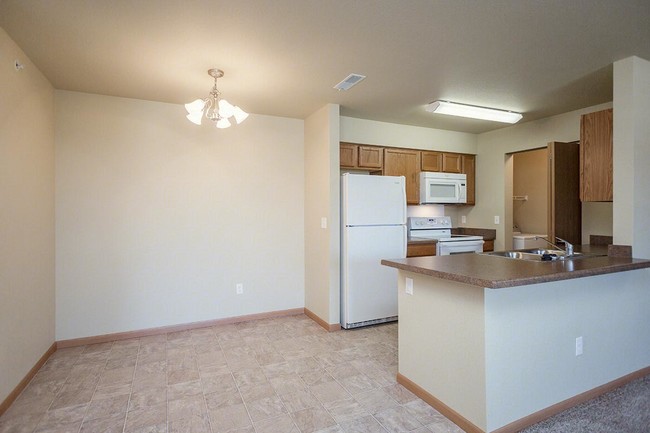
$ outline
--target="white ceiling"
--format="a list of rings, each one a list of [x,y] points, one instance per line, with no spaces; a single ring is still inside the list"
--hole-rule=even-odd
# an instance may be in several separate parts
[[[342,115],[405,124],[478,133],[506,126],[498,123],[453,118],[424,112],[425,104],[440,99],[523,112],[524,122],[612,100],[612,62],[633,55],[650,59],[650,0],[276,0],[272,1],[234,0],[0,0],[0,24],[52,83],[54,88],[181,104],[207,95],[213,83],[206,70],[216,66],[226,71],[218,86],[226,99],[252,113],[304,118],[327,103],[340,103]],[[350,73],[367,75],[366,79],[346,93],[331,88]]]

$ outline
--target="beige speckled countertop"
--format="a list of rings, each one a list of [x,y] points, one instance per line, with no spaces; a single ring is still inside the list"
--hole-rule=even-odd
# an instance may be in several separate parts
[[[398,269],[487,288],[501,288],[533,284],[619,272],[645,268],[650,268],[650,260],[619,257],[611,257],[604,255],[586,257],[548,262],[519,260],[480,254],[460,254],[448,256],[432,256],[390,260],[382,260],[381,264]],[[576,247],[576,251],[581,251],[586,254],[606,254],[606,249],[587,246]]]

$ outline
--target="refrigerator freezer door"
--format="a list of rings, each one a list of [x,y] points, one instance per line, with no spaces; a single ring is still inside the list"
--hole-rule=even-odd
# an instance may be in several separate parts
[[[374,225],[393,225],[406,224],[406,209],[405,178],[401,176],[381,176],[350,174],[343,174],[342,181],[343,226]]]
[[[342,326],[347,328],[370,324],[362,322],[375,321],[379,322],[383,319],[394,320],[398,314],[397,297],[398,293],[397,284],[397,270],[381,265],[381,259],[404,258],[406,254],[406,226],[361,226],[363,227],[344,227],[343,252],[341,319]]]

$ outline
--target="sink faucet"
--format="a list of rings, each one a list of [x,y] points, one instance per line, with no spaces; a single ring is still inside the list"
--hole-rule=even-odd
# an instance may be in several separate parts
[[[565,247],[564,252],[565,250],[565,257],[568,257],[573,256],[573,251],[574,247],[573,244],[572,244],[565,240],[558,237],[556,237],[557,240],[563,243],[564,243]],[[543,240],[557,249],[562,250],[564,250],[547,239],[543,237],[539,236],[535,236],[535,240],[539,239]]]

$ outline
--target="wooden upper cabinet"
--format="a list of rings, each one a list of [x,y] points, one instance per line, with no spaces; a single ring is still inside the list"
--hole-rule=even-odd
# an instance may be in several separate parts
[[[461,154],[453,153],[443,153],[442,158],[442,171],[448,173],[462,173],[462,161]]]
[[[358,168],[377,169],[383,169],[383,163],[384,149],[381,147],[359,146],[358,151]]]
[[[581,115],[580,134],[580,200],[587,202],[604,202],[613,200],[613,136],[612,109]]]
[[[475,174],[476,160],[476,156],[469,154],[462,154],[461,163],[462,173],[466,174],[467,200],[467,205],[473,205],[476,203],[475,192],[475,188],[476,178]]]
[[[390,148],[384,148],[384,175],[391,176],[405,176],[406,180],[406,194],[407,204],[419,204],[419,183],[420,163],[420,151],[404,149]]]
[[[443,152],[427,151],[421,151],[421,170],[429,172],[438,172],[442,171]]]
[[[354,144],[346,143],[340,143],[340,168],[355,168],[358,160],[358,145]]]
[[[376,171],[381,171],[383,167],[383,147],[366,146],[350,143],[340,142],[340,167],[346,169],[354,169]]]

